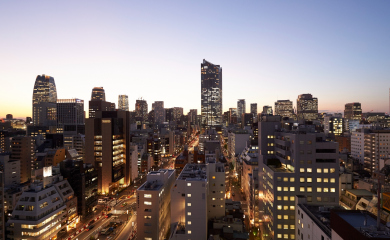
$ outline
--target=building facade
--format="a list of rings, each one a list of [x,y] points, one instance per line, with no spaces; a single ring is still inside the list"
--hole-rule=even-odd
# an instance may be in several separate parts
[[[245,99],[238,99],[237,104],[237,110],[238,122],[241,123],[242,119],[242,114],[246,113],[246,104]]]
[[[289,100],[277,100],[277,102],[275,102],[275,115],[279,115],[283,117],[285,117],[292,118],[294,114],[293,106],[293,102]]]
[[[165,118],[166,118],[165,114],[164,103],[163,101],[155,101],[152,105],[152,110],[154,110],[154,119],[155,123],[161,123],[165,122]]]
[[[355,102],[353,103],[349,103],[345,104],[344,117],[345,118],[351,120],[358,120],[360,121],[362,117],[362,114],[361,103]]]
[[[148,105],[146,100],[138,99],[140,100],[136,100],[135,108],[136,116],[137,117],[141,118],[143,121],[147,121],[148,117]]]
[[[222,125],[222,69],[219,65],[215,65],[203,59],[203,63],[201,65],[201,105],[202,125],[207,126]]]
[[[311,94],[302,94],[298,96],[297,103],[297,116],[298,120],[305,120],[310,121],[314,120],[318,118],[318,99],[313,97]]]
[[[126,95],[119,95],[118,98],[118,109],[121,110],[125,111],[129,111],[129,109],[128,96]]]
[[[54,78],[43,74],[42,76],[40,75],[37,76],[34,86],[32,101],[32,105],[33,110],[32,115],[33,124],[36,126],[56,126],[56,109],[57,93]]]

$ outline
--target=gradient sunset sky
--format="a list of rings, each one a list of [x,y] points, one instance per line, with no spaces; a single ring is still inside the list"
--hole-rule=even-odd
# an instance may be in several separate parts
[[[205,59],[223,68],[223,110],[237,106],[237,99],[245,98],[248,112],[250,103],[257,103],[259,113],[263,105],[274,105],[275,100],[290,99],[296,104],[298,94],[310,93],[319,98],[319,111],[342,112],[346,102],[361,102],[363,112],[374,111],[389,112],[390,62],[390,0],[369,1],[365,0],[337,1],[261,1],[128,1],[0,1],[0,119],[9,113],[17,117],[31,116],[33,86],[37,75],[45,74],[54,77],[59,99],[79,98],[84,100],[86,112],[93,87],[105,87],[106,100],[117,103],[119,94],[128,94],[130,110],[134,110],[135,100],[141,97],[147,100],[150,111],[153,101],[164,101],[166,107],[183,107],[185,113],[194,108],[200,113],[200,63]]]

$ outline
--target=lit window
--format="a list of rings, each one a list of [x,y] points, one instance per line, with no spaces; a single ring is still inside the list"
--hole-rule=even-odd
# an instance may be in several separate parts
[[[283,205],[283,210],[288,210],[288,206],[286,204],[284,207]]]
[[[317,182],[322,182],[322,178],[317,178]]]
[[[335,192],[335,188],[330,188],[331,192]]]
[[[284,182],[288,182],[288,178],[286,177],[284,177],[283,180]]]
[[[277,215],[277,219],[282,219],[282,215]]]
[[[330,168],[330,173],[334,173],[335,172],[335,168]]]
[[[330,182],[333,183],[335,183],[335,178],[330,178]]]
[[[323,182],[327,183],[329,179],[328,178],[324,178],[323,181]]]
[[[312,172],[312,168],[307,168],[307,172],[311,173]]]
[[[215,176],[212,176],[212,179],[215,179]]]
[[[215,200],[215,198],[212,198],[212,200]]]
[[[144,198],[152,198],[152,195],[150,194],[144,194]]]
[[[295,235],[293,234],[291,234],[290,237],[290,239],[295,239]]]
[[[288,234],[284,234],[283,236],[285,236],[282,238],[287,239],[288,239]]]
[[[191,221],[188,221],[188,225],[191,225],[192,224]]]
[[[191,206],[191,203],[187,203],[187,206]]]
[[[295,210],[295,206],[293,205],[291,205],[290,208],[290,210]]]
[[[300,187],[300,192],[305,192],[305,187]]]
[[[323,188],[323,192],[329,192],[329,189],[327,188]]]
[[[282,200],[282,197],[281,196],[277,196],[277,200]]]
[[[191,186],[191,183],[187,183],[187,186]]]
[[[288,191],[288,187],[283,187],[283,191]]]
[[[305,182],[305,178],[301,177],[300,180],[301,183],[304,183]]]
[[[321,187],[317,187],[317,192],[322,192],[322,188]]]
[[[295,191],[295,187],[290,187],[290,191]]]
[[[277,238],[282,238],[282,234],[277,234]]]
[[[284,215],[283,218],[283,219],[288,220],[288,215]]]
[[[290,196],[290,201],[295,201],[295,196]]]
[[[304,168],[300,168],[300,172],[303,173],[305,172],[305,169]]]
[[[288,196],[284,196],[283,199],[284,201],[288,201]]]
[[[152,205],[152,202],[146,201],[144,201],[144,204],[147,205]]]
[[[317,168],[317,173],[322,173],[322,169],[321,168]]]
[[[282,206],[281,205],[277,205],[277,209],[280,210],[282,209]]]
[[[191,212],[188,212],[187,215],[190,216],[191,216]]]
[[[187,197],[191,197],[191,194],[187,194]]]
[[[290,225],[290,229],[295,229],[295,225]]]
[[[324,172],[323,170],[324,173],[328,173],[329,169],[328,168],[324,168]]]
[[[281,187],[277,187],[277,191],[282,191],[282,188]]]
[[[312,178],[307,178],[307,182],[310,183],[312,182]]]
[[[312,192],[312,187],[307,187],[307,192]]]
[[[277,229],[282,229],[282,225],[281,224],[277,224]]]
[[[191,234],[191,230],[188,230],[188,234]]]
[[[283,225],[283,229],[288,229],[288,225]]]
[[[290,177],[290,182],[295,182],[295,178],[294,177]]]

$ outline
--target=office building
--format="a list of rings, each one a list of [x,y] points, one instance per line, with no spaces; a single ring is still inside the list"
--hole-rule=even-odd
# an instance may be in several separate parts
[[[125,111],[129,111],[129,109],[128,96],[126,95],[119,95],[118,98],[118,109],[121,110]]]
[[[203,59],[203,63],[201,65],[201,106],[202,126],[207,126],[222,125],[222,69],[219,65],[215,65]]]
[[[247,130],[239,129],[237,130],[233,130],[228,132],[228,144],[227,148],[229,157],[234,158],[243,151],[248,144],[249,138],[250,140],[250,135]]]
[[[56,109],[57,93],[54,78],[43,74],[42,76],[40,75],[37,76],[34,86],[32,101],[32,106],[33,110],[32,114],[33,124],[36,126],[46,126],[48,127],[56,125]]]
[[[103,87],[94,87],[91,94],[91,101],[106,101],[105,95],[105,91],[104,91]]]
[[[175,208],[177,206],[171,206],[171,192],[175,179],[175,170],[160,169],[160,170],[148,173],[146,182],[137,189],[137,239],[154,239],[162,240],[166,239],[169,232],[171,220],[171,208]]]
[[[174,121],[180,121],[180,120],[183,115],[183,108],[181,107],[174,107],[173,109],[173,113]]]
[[[141,118],[143,122],[148,120],[148,106],[147,101],[142,99],[137,99],[139,100],[136,100],[135,108],[136,116],[137,117]]]
[[[84,110],[84,100],[78,99],[57,99],[57,133],[75,132],[72,134],[77,136],[77,133],[84,133],[84,125],[85,121]]]
[[[263,223],[263,233],[269,235],[263,239],[295,239],[295,199],[296,195],[302,195],[306,196],[308,204],[327,205],[338,205],[339,201],[339,166],[338,143],[325,141],[325,134],[321,133],[315,132],[315,126],[311,125],[296,125],[291,129],[282,128],[280,120],[280,116],[265,116],[259,124],[259,177],[260,181],[259,192],[260,199],[259,203],[260,215],[260,219]]]
[[[238,123],[241,123],[242,121],[242,114],[246,113],[246,104],[245,99],[238,99],[237,104],[237,109]]]
[[[166,118],[165,121],[168,122],[173,122],[174,120],[174,109],[172,108],[166,108],[165,110],[165,114]]]
[[[97,112],[100,111],[115,111],[115,103],[107,102],[105,99],[105,92],[103,88],[104,87],[94,87],[92,91],[91,97],[91,101],[89,101],[89,118],[93,118],[95,117]]]
[[[197,109],[190,109],[190,112],[188,113],[190,122],[194,125],[197,124]]]
[[[263,115],[273,115],[273,113],[272,106],[268,106],[267,105],[263,106],[262,116]]]
[[[155,101],[152,105],[152,110],[154,110],[154,122],[157,123],[161,123],[165,122],[165,118],[166,118],[165,114],[164,103],[163,101]]]
[[[13,119],[13,115],[11,114],[6,114],[6,120],[12,120]]]
[[[20,161],[18,160],[10,160],[10,155],[7,153],[1,153],[0,156],[0,171],[3,171],[3,181],[4,187],[8,188],[19,185],[20,183]]]
[[[277,100],[277,102],[275,102],[275,115],[280,115],[281,117],[285,117],[292,118],[294,114],[293,106],[293,102],[289,100]]]
[[[229,108],[229,123],[232,124],[237,124],[238,122],[237,109],[235,108]]]
[[[330,116],[328,115],[324,117],[324,133],[327,134],[342,135],[344,131],[343,124],[343,119],[342,117]]]
[[[122,185],[129,185],[131,178],[130,145],[130,124],[129,120],[130,112],[122,111],[106,111],[101,112],[97,112],[97,117],[86,119],[85,152],[85,163],[89,163],[94,165],[98,172],[98,191],[102,193],[113,193]]]
[[[257,103],[251,103],[250,108],[250,113],[252,113],[253,117],[253,118],[257,118],[257,114],[258,112],[257,107]]]
[[[298,96],[297,103],[297,116],[298,120],[304,120],[309,121],[316,120],[318,117],[318,99],[313,97],[311,94],[302,94]]]
[[[345,118],[351,120],[356,120],[360,121],[362,117],[362,113],[361,104],[362,103],[356,102],[352,103],[349,103],[345,104],[344,117]]]
[[[27,182],[30,178],[31,180],[31,172],[33,168],[33,164],[35,159],[35,141],[33,137],[23,136],[16,136],[18,137],[13,137],[11,143],[11,153],[10,160],[19,160],[20,162],[20,182],[22,183]]]
[[[177,179],[171,192],[171,206],[175,206],[171,208],[171,222],[173,225],[171,239],[179,240],[190,239],[207,239],[207,228],[208,220],[225,216],[225,173],[223,163],[215,163],[215,159],[206,159],[207,164],[187,164]]]
[[[23,192],[18,200],[10,218],[7,223],[8,237],[16,240],[29,239],[55,239],[59,231],[63,230],[67,231],[75,227],[79,220],[77,213],[77,198],[74,197],[74,193],[67,180],[64,180],[60,173],[58,168],[53,168],[49,167],[38,171],[41,173],[31,185],[30,190]]]

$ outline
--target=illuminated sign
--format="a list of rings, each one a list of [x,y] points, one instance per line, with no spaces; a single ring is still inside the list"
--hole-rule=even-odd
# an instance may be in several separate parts
[[[111,123],[111,120],[102,120],[102,123]]]
[[[48,166],[50,167],[44,167],[43,170],[43,177],[47,177],[52,176],[52,166]]]

